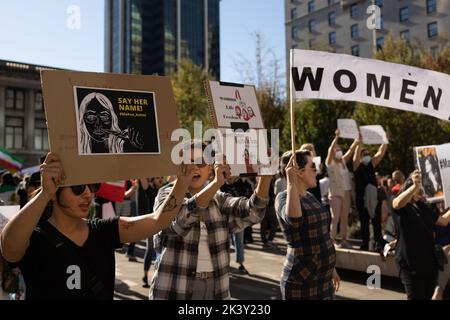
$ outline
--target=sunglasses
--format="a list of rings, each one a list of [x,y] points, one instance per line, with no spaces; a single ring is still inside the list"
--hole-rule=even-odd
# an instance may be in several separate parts
[[[79,196],[83,194],[86,188],[86,186],[88,186],[91,193],[95,193],[99,190],[100,186],[100,183],[95,183],[97,184],[80,185],[70,186],[71,189],[74,194],[74,195]]]

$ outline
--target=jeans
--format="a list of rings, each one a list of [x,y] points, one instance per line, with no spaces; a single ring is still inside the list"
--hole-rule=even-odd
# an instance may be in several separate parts
[[[232,234],[233,240],[236,250],[236,262],[239,263],[243,263],[244,261],[244,231],[242,231]]]
[[[433,295],[434,291],[437,281],[437,269],[431,270],[426,274],[417,274],[407,269],[400,268],[400,278],[405,288],[408,300],[430,300]]]
[[[155,252],[153,248],[153,238],[152,236],[147,239],[147,244],[145,253],[144,258],[144,271],[146,271],[147,272],[150,268],[152,259],[155,259]]]

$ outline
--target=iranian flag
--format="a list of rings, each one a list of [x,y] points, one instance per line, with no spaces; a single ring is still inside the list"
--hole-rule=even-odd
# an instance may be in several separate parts
[[[16,171],[21,169],[23,165],[23,161],[21,158],[13,156],[13,155],[4,149],[0,147],[0,168]]]

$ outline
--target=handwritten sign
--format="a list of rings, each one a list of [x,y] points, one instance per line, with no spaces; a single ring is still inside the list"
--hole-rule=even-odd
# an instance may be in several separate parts
[[[378,145],[379,144],[388,144],[388,142],[386,134],[382,126],[378,125],[369,125],[367,126],[361,126],[360,129],[363,144],[373,145],[374,144]]]
[[[356,139],[359,135],[359,132],[358,127],[355,120],[351,119],[338,119],[337,122],[337,126],[339,130],[339,134],[340,138]]]

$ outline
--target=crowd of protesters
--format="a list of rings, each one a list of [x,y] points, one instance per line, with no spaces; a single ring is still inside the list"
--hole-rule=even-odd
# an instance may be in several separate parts
[[[356,138],[345,153],[339,142],[339,129],[331,141],[324,162],[319,167],[312,161],[317,155],[313,143],[304,144],[294,155],[289,151],[281,155],[279,171],[275,176],[232,178],[227,164],[210,165],[192,158],[196,165],[181,165],[177,176],[142,178],[126,181],[122,201],[115,201],[95,195],[98,185],[57,187],[64,171],[57,155],[50,154],[43,160],[39,171],[23,177],[5,171],[0,177],[0,200],[2,205],[20,205],[20,213],[9,222],[2,221],[0,275],[2,283],[1,299],[89,299],[112,299],[114,283],[114,250],[124,250],[130,262],[135,262],[135,242],[141,240],[146,242],[142,280],[142,286],[150,289],[150,299],[230,299],[229,288],[230,249],[234,247],[239,274],[250,273],[244,265],[246,244],[253,242],[252,225],[259,223],[263,250],[273,248],[275,235],[280,229],[288,246],[280,282],[283,299],[333,299],[341,281],[335,267],[337,249],[369,250],[380,253],[383,258],[394,255],[408,299],[441,299],[450,277],[450,266],[441,260],[450,256],[450,211],[439,204],[431,206],[425,202],[419,171],[412,172],[407,179],[399,169],[389,175],[381,174],[375,170],[386,154],[389,145],[382,144],[373,156],[362,144],[361,138]],[[66,270],[61,267],[68,261],[79,262],[86,274],[82,281],[84,290],[72,291],[66,289]],[[185,151],[205,150],[206,143],[192,142]],[[359,242],[354,240],[356,234],[350,232],[356,222],[359,226]],[[21,284],[6,286],[6,278],[15,280]],[[113,216],[106,220],[108,204],[113,210]],[[53,242],[58,242],[71,249],[57,249]],[[151,280],[148,275],[153,260],[155,271]]]

